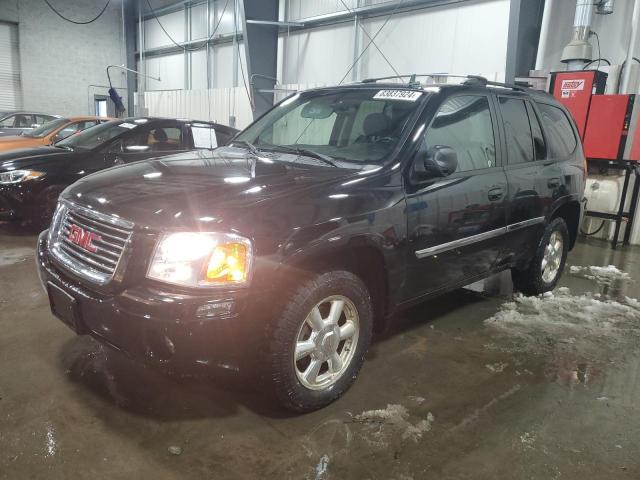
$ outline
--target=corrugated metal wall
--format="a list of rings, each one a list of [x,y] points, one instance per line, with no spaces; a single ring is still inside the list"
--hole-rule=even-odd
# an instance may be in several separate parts
[[[234,88],[222,88],[206,90],[181,90],[159,91],[148,91],[144,93],[145,105],[150,115],[154,116],[178,118],[185,118],[197,120],[209,120],[224,124],[230,124],[229,118],[235,115],[237,128],[243,128],[252,122],[252,109],[244,87],[236,87]]]
[[[376,39],[378,46],[397,70],[402,73],[446,72],[480,74],[496,80],[504,80],[508,32],[510,0],[476,0],[394,14]],[[313,29],[286,33],[279,38],[278,68],[280,84],[303,86],[327,84],[393,74],[393,70],[374,47],[369,47],[352,72],[348,72],[355,58],[370,41],[352,21]],[[239,108],[250,107],[242,81],[242,71],[247,75],[242,42],[240,48],[243,69],[233,73],[234,49],[232,44],[218,45],[211,49],[210,64],[212,92],[236,91],[234,98],[240,98],[234,111],[216,101],[213,106],[215,119],[227,124],[229,115],[236,114],[237,126],[242,127],[251,119],[251,110],[241,112]],[[146,106],[152,115],[166,115],[170,111],[179,116],[206,119],[202,111],[189,107],[190,97],[198,97],[206,85],[206,53],[200,51],[191,54],[191,65],[188,82],[197,93],[171,97],[172,111],[165,102],[172,93],[145,94]],[[162,76],[162,82],[147,81],[147,89],[186,89],[184,53],[147,58],[147,73]],[[280,0],[287,19],[297,20],[345,10],[341,0]],[[153,19],[145,22],[146,38],[145,45],[152,48],[166,45],[169,41]],[[165,27],[177,35],[173,38],[184,38],[185,15],[183,11],[159,17]],[[197,5],[191,12],[191,39],[200,38],[206,30],[206,14],[196,13]],[[362,25],[372,37],[387,20],[387,15],[362,20]],[[398,0],[343,0],[349,8],[382,3],[396,4]],[[223,16],[224,30],[233,31],[232,9]],[[224,0],[214,0],[211,4],[218,18]],[[182,106],[173,102],[186,101]]]
[[[0,22],[0,111],[7,110],[13,110],[22,108],[22,88],[20,74],[20,64],[18,34],[18,28],[15,24]]]

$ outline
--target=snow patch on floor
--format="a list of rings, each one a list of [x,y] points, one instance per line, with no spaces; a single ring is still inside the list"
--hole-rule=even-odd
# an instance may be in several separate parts
[[[597,294],[572,295],[569,289],[565,288],[536,297],[516,295],[512,302],[505,303],[496,314],[485,321],[486,325],[508,335],[522,349],[543,351],[547,348],[562,345],[563,349],[585,352],[616,349],[616,342],[627,341],[637,342],[640,337],[640,304],[638,300],[627,297],[624,303],[605,298]]]
[[[502,373],[508,365],[508,364],[500,362],[501,363],[490,364],[486,364],[485,367],[490,371],[494,373]]]
[[[535,434],[529,433],[530,432],[525,432],[524,434],[520,436],[520,439],[521,443],[525,449],[533,449],[535,444],[536,438]]]
[[[7,266],[22,262],[26,260],[34,255],[34,249],[30,248],[19,247],[17,248],[13,248],[5,249],[0,251],[0,267]]]
[[[388,404],[386,408],[366,411],[354,417],[355,421],[367,425],[370,431],[377,443],[384,443],[384,436],[392,432],[400,435],[403,440],[411,440],[416,442],[427,432],[431,430],[432,424],[435,419],[430,411],[426,417],[413,424],[410,420],[410,414],[406,407],[398,404]]]
[[[586,279],[594,280],[598,283],[605,285],[608,285],[617,280],[630,280],[631,278],[629,274],[619,269],[613,265],[606,266],[570,266],[570,273],[584,276]]]

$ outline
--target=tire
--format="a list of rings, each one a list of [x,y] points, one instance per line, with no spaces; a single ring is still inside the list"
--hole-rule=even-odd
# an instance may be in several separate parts
[[[370,295],[365,285],[357,276],[345,271],[331,271],[307,280],[295,290],[273,323],[270,335],[269,346],[264,364],[267,368],[266,380],[276,399],[284,408],[296,412],[308,412],[324,407],[337,399],[353,384],[362,365],[371,341],[373,321],[373,310]],[[339,311],[340,301],[343,306],[339,317],[333,313]],[[296,349],[301,356],[295,361]],[[337,318],[337,323],[332,323],[332,319]],[[336,359],[332,352],[341,358]]]
[[[562,274],[566,261],[570,239],[567,225],[563,219],[558,217],[552,220],[546,227],[542,235],[534,256],[526,270],[512,269],[512,278],[515,289],[527,295],[538,295],[553,290]],[[549,245],[553,236],[555,249]],[[558,239],[562,243],[558,249]],[[546,265],[550,265],[550,269],[546,269]]]
[[[40,232],[48,228],[49,228],[58,201],[58,197],[65,187],[59,186],[52,186],[46,188],[39,194],[34,208],[30,217],[30,223],[34,231]]]

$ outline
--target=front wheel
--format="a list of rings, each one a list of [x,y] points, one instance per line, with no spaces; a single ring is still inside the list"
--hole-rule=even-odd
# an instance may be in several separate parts
[[[327,405],[342,395],[353,383],[364,361],[372,337],[373,311],[370,295],[365,285],[357,276],[345,271],[333,271],[318,276],[304,283],[297,288],[277,319],[272,332],[268,359],[269,381],[279,402],[287,409],[299,412],[312,411]]]
[[[59,196],[65,187],[61,186],[52,186],[44,189],[38,196],[35,207],[30,219],[31,226],[35,231],[39,232],[49,228],[51,221],[57,205]]]
[[[563,271],[567,257],[569,242],[569,231],[563,218],[554,218],[547,226],[544,231],[534,257],[526,270],[512,270],[512,277],[515,289],[527,295],[538,295],[551,290],[555,287]]]

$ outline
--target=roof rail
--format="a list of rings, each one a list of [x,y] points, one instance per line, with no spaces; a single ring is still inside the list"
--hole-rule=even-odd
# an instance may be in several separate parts
[[[373,83],[384,80],[408,78],[410,80],[406,83],[410,86],[420,86],[419,82],[416,82],[416,78],[421,77],[429,77],[433,78],[437,77],[460,78],[466,79],[462,85],[495,86],[512,89],[519,91],[525,91],[526,87],[521,85],[499,82],[491,81],[484,77],[477,75],[470,75],[452,74],[441,72],[436,73],[416,74],[397,75],[373,78],[369,78],[362,80],[362,83]]]
[[[519,91],[526,91],[527,87],[520,85],[508,83],[501,82],[491,81],[484,77],[476,75],[467,75],[468,80],[467,80],[462,84],[467,85],[494,86],[513,89]]]
[[[413,85],[417,83],[415,78],[422,77],[432,77],[430,78],[439,77],[464,78],[470,77],[467,75],[451,74],[443,72],[439,72],[437,73],[413,74],[397,75],[382,77],[368,78],[361,81],[363,83],[373,83],[384,80],[396,79],[409,78],[409,82],[406,82],[410,85]]]

